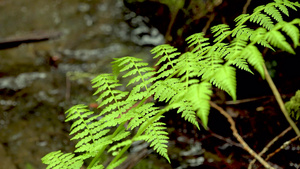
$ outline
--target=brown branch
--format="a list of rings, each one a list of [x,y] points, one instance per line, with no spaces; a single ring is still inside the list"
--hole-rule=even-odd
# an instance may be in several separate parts
[[[231,116],[223,109],[216,104],[210,101],[211,108],[212,107],[216,109],[223,115],[226,117],[231,126],[232,127],[230,127],[233,132],[233,134],[236,138],[242,145],[245,150],[254,157],[266,168],[271,169],[275,169],[267,163],[267,162],[251,149],[248,145],[238,133],[238,132],[235,126],[235,123]]]
[[[246,4],[244,5],[242,14],[246,14],[247,13],[247,9],[249,6],[251,2],[251,0],[247,0]]]
[[[284,115],[290,125],[294,130],[297,136],[299,136],[300,134],[300,132],[298,128],[294,122],[290,117],[286,109],[283,101],[278,90],[269,74],[267,69],[264,63],[263,68],[264,66],[264,71],[266,79],[266,80],[268,83],[278,103],[280,107],[280,108]]]
[[[268,143],[258,155],[261,156],[267,151],[268,151],[268,150],[279,138],[283,137],[286,133],[292,129],[291,125],[290,127],[289,127],[282,132]],[[248,169],[252,169],[253,164],[255,163],[256,159],[253,159],[250,163],[248,167]]]
[[[215,13],[213,13],[209,16],[209,20],[207,21],[205,26],[202,30],[202,31],[205,35],[207,31],[215,17]]]
[[[267,161],[269,159],[277,153],[279,152],[293,142],[299,139],[300,137],[300,135],[299,135],[295,137],[288,141],[287,141],[284,143],[283,144],[280,148],[276,149],[274,152],[269,154],[266,159]]]
[[[215,137],[228,143],[237,147],[242,148],[244,147],[240,144],[233,141],[229,138],[226,138],[222,136],[212,132],[211,130],[211,135]]]

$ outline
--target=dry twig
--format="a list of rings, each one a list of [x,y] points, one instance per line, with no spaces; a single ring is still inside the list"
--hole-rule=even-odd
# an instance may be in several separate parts
[[[290,127],[289,127],[282,132],[268,143],[264,148],[258,155],[261,156],[276,142],[279,138],[284,136],[286,133],[292,129],[291,125]],[[248,169],[252,169],[253,164],[255,163],[256,159],[253,159],[250,163],[248,167]]]
[[[270,159],[270,158],[283,149],[293,142],[300,138],[300,135],[299,135],[295,137],[288,141],[287,141],[284,143],[283,144],[280,148],[276,149],[273,153],[271,153],[267,156],[266,160]]]
[[[254,157],[266,168],[270,169],[274,169],[273,167],[269,165],[266,161],[251,149],[248,145],[238,133],[237,129],[236,129],[234,120],[232,118],[224,109],[220,107],[216,104],[211,101],[210,102],[211,107],[215,108],[216,109],[223,115],[227,118],[228,121],[231,125],[231,127],[230,127],[233,132],[233,134],[236,138],[242,145],[245,150]]]

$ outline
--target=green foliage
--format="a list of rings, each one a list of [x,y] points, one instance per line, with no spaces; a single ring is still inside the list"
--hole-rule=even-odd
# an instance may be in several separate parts
[[[295,95],[296,96],[294,96],[290,99],[291,100],[287,102],[286,101],[285,106],[287,110],[290,114],[291,116],[297,120],[299,119],[300,115],[300,90],[298,90]]]
[[[210,28],[214,35],[214,44],[210,44],[209,39],[202,33],[193,34],[186,39],[189,46],[189,51],[182,53],[178,52],[176,48],[166,44],[155,47],[150,51],[156,56],[152,57],[159,60],[155,66],[159,66],[158,70],[148,66],[142,59],[131,57],[116,58],[112,63],[113,74],[101,74],[92,80],[93,86],[96,90],[95,95],[99,95],[97,101],[101,103],[98,108],[100,113],[91,112],[86,105],[75,105],[66,112],[66,121],[74,121],[71,127],[72,140],[77,139],[75,154],[68,153],[64,154],[58,151],[47,154],[42,160],[48,167],[53,169],[66,168],[79,169],[87,158],[93,159],[87,168],[104,168],[100,160],[105,149],[115,157],[106,168],[114,168],[122,163],[127,158],[124,154],[133,142],[142,140],[150,143],[150,147],[170,162],[167,151],[168,134],[164,123],[159,121],[164,113],[172,109],[177,110],[177,113],[181,113],[182,118],[193,124],[200,129],[197,119],[201,119],[203,127],[207,127],[210,104],[210,98],[212,94],[212,87],[214,86],[225,91],[235,100],[236,96],[236,67],[254,74],[256,70],[264,79],[264,58],[256,45],[260,45],[272,49],[276,48],[294,54],[293,48],[285,38],[290,38],[296,48],[299,44],[299,29],[300,19],[295,19],[290,22],[283,21],[281,13],[289,15],[287,8],[295,9],[300,7],[299,3],[290,2],[286,0],[277,0],[271,3],[257,7],[252,14],[243,14],[234,19],[237,23],[235,28],[231,29],[228,25],[222,24]],[[286,105],[294,117],[299,118],[299,103],[300,91]],[[129,78],[127,86],[131,85],[133,89],[129,92],[117,90],[120,85],[117,80],[120,75],[124,78]],[[166,107],[156,107],[154,102],[148,102],[149,98],[153,98],[154,101],[165,102]],[[255,30],[247,27],[246,22],[257,23],[260,27]],[[234,39],[229,42],[223,42],[229,35]]]

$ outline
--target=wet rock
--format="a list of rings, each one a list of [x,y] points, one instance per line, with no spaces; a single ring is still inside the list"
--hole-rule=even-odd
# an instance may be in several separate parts
[[[16,167],[12,161],[11,157],[7,155],[7,153],[3,145],[1,143],[0,145],[0,160],[1,162],[0,169],[16,169]]]
[[[16,91],[24,88],[30,86],[33,82],[34,81],[38,79],[45,79],[46,77],[46,73],[34,72],[30,72],[32,73],[22,73],[16,77],[8,77],[0,78],[0,90],[3,89],[8,89]]]

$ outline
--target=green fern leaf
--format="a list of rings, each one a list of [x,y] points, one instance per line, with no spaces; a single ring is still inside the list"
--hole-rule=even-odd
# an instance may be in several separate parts
[[[207,127],[208,117],[210,106],[209,102],[210,100],[210,96],[212,95],[211,84],[207,82],[202,82],[199,84],[195,84],[191,86],[190,87],[187,94],[186,95],[186,99],[189,99],[192,105],[193,105],[193,109],[196,110],[197,114],[197,115],[201,120],[205,128]]]
[[[209,49],[209,45],[210,43],[208,42],[209,38],[204,38],[204,33],[200,32],[202,33],[197,33],[192,35],[187,38],[186,39],[186,40],[189,45],[188,47],[190,48],[194,46],[194,47],[191,52],[193,53],[197,53],[195,54],[200,55],[205,52]]]
[[[126,141],[122,141],[122,142],[115,145],[111,147],[108,151],[109,152],[115,151],[120,148],[124,147],[128,145],[131,145],[132,144],[132,140],[124,140]]]
[[[274,27],[274,25],[270,17],[266,15],[261,13],[257,13],[257,14],[252,15],[249,20],[251,21],[249,22],[253,22],[256,23],[265,28],[269,30],[273,29]]]
[[[299,39],[300,35],[299,33],[299,29],[293,24],[291,23],[295,22],[297,23],[298,20],[298,24],[300,24],[300,19],[296,20],[294,20],[290,23],[286,22],[277,23],[283,26],[282,27],[282,31],[284,31],[292,40],[294,44],[294,48],[296,48],[299,44]]]
[[[166,130],[165,123],[159,122],[155,122],[151,124],[150,124],[148,128],[146,129],[145,134],[135,138],[135,141],[141,140],[145,140],[145,141],[150,143],[150,147],[153,147],[154,150],[162,156],[166,158],[170,164],[170,160],[168,156],[167,151],[168,135],[167,137],[168,133],[164,130]]]
[[[273,18],[278,22],[279,22],[283,21],[282,17],[279,11],[274,7],[274,3],[269,3],[264,10],[264,12],[268,13],[267,14],[272,16],[272,18]]]
[[[214,41],[212,42],[216,42],[220,41],[226,37],[231,33],[229,26],[225,24],[218,24],[220,25],[213,26],[211,29],[212,33],[214,33],[214,37],[216,37]]]
[[[77,157],[73,158],[74,156],[74,154],[68,153],[64,154],[60,151],[55,151],[53,152],[52,152],[43,157],[42,160],[43,163],[48,165],[47,168],[48,169],[79,169],[81,168],[83,164],[83,160]]]
[[[246,59],[248,63],[254,67],[260,74],[263,77],[261,78],[265,78],[264,70],[263,66],[264,64],[264,60],[261,53],[257,48],[256,46],[252,45],[248,45],[247,47],[243,49],[241,55]]]
[[[236,27],[237,27],[244,24],[249,18],[250,15],[248,14],[242,14],[240,15],[233,20],[236,22]]]
[[[193,106],[190,101],[189,101],[182,99],[180,101],[174,104],[171,104],[172,109],[174,109],[178,108],[178,109],[177,113],[181,113],[182,114],[181,117],[185,119],[187,121],[193,124],[194,125],[200,130],[199,124],[197,120],[195,111]]]
[[[223,65],[217,70],[216,70],[215,74],[210,81],[211,83],[221,89],[226,91],[233,99],[234,100],[236,100],[236,75],[235,68],[230,66]]]
[[[134,75],[137,76],[130,80],[127,86],[133,83],[139,82],[141,84],[136,85],[132,90],[130,93],[129,97],[127,99],[131,101],[141,100],[149,94],[148,88],[151,83],[155,81],[155,78],[151,78],[157,73],[154,72],[154,68],[146,67],[149,64],[142,62],[142,59],[140,59],[132,57],[125,57],[123,58],[117,58],[113,63],[113,67],[118,67],[120,68],[116,68],[121,72],[123,72],[128,70],[130,71],[126,73],[123,77],[132,76],[130,75]],[[147,91],[142,91],[140,90],[144,89]],[[130,69],[131,69],[133,70],[129,70]]]
[[[294,96],[290,99],[291,100],[287,102],[286,101],[285,106],[290,115],[297,120],[299,119],[300,115],[300,90],[298,90],[295,95],[296,96]]]
[[[292,48],[288,42],[287,43],[286,39],[282,33],[276,30],[273,30],[266,33],[266,40],[272,45],[290,53],[295,54],[294,50]]]
[[[127,158],[126,156],[120,159],[114,163],[109,165],[107,168],[108,169],[113,169],[122,164]]]
[[[140,126],[148,120],[154,116],[158,113],[158,108],[154,106],[154,103],[146,103],[139,107],[134,109],[133,110],[128,112],[132,118],[128,124],[128,128],[132,130],[133,129],[138,126]]]
[[[289,16],[289,12],[285,5],[279,4],[275,5],[278,6],[279,10],[285,14],[285,15]]]
[[[152,55],[153,54],[157,54],[152,58],[155,59],[161,56],[162,56],[157,62],[155,65],[156,66],[160,65],[161,63],[167,61],[173,68],[173,64],[172,62],[176,56],[180,55],[180,52],[177,52],[176,51],[178,50],[172,46],[171,46],[168,44],[165,44],[157,46],[151,50]],[[176,52],[177,53],[173,53],[175,52]]]
[[[184,90],[185,87],[183,83],[180,83],[178,78],[169,78],[171,79],[161,80],[156,82],[149,88],[150,90],[150,95],[154,95],[154,99],[159,101],[161,102],[165,101],[168,102],[178,93],[183,90]]]

